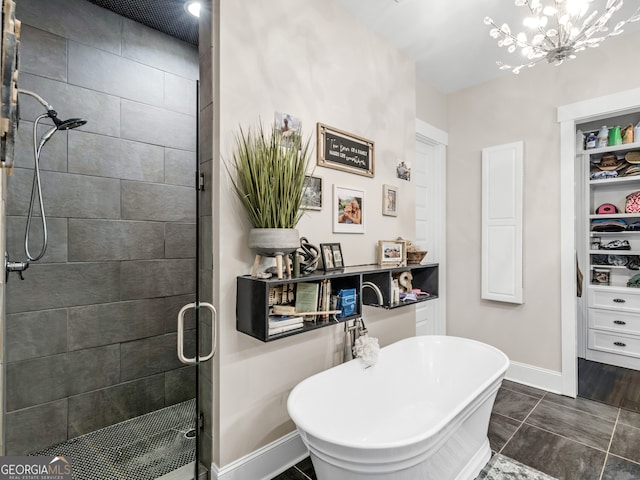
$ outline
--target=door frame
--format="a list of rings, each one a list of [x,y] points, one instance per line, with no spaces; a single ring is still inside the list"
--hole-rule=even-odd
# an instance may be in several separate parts
[[[439,207],[435,215],[435,223],[438,227],[435,235],[436,243],[434,250],[439,254],[435,260],[439,265],[439,277],[438,281],[439,289],[439,299],[435,302],[435,334],[446,335],[446,149],[448,145],[448,133],[421,120],[416,118],[416,142],[424,143],[434,147],[435,157],[434,173],[435,172],[434,192]]]
[[[562,106],[557,108],[557,120],[560,125],[560,177],[560,191],[561,203],[560,207],[561,291],[561,341],[562,349],[561,394],[576,398],[578,381],[577,368],[577,325],[578,321],[576,299],[576,276],[575,193],[576,124],[604,117],[622,114],[627,111],[640,109],[640,88],[629,90]]]

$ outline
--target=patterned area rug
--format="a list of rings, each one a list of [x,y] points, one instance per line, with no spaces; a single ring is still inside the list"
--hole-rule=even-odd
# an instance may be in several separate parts
[[[476,480],[558,480],[553,477],[547,475],[500,454],[495,454],[480,473]]]

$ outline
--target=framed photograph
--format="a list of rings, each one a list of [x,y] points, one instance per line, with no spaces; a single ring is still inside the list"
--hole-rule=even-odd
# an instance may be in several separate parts
[[[336,129],[317,122],[317,165],[340,170],[370,177],[374,177],[374,142],[350,133]]]
[[[383,204],[382,211],[383,215],[390,216],[397,216],[398,212],[398,188],[390,185],[384,184],[383,187]]]
[[[378,264],[381,266],[406,266],[406,242],[403,240],[382,240],[378,242]]]
[[[301,208],[311,210],[322,210],[322,185],[323,181],[321,177],[313,176],[305,176],[305,181],[303,189],[302,201]]]
[[[341,249],[341,245],[338,243],[334,243],[336,244],[332,244],[332,246],[334,265],[338,268],[342,268],[344,267],[344,263],[342,254]]]
[[[295,144],[300,144],[302,124],[299,118],[287,113],[275,112],[275,128],[282,133],[282,138],[281,143],[283,147],[289,147]]]
[[[364,233],[365,211],[364,190],[344,187],[333,185],[333,233]]]
[[[406,162],[402,161],[397,164],[396,170],[397,178],[408,181],[412,180],[411,179],[411,169],[410,165]]]
[[[342,255],[340,243],[328,243],[326,244],[320,244],[321,258],[322,256],[323,269],[327,271],[345,268],[344,267],[344,263]]]

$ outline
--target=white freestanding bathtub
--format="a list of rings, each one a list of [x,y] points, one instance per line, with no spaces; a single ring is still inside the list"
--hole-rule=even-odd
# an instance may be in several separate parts
[[[497,392],[509,363],[505,354],[493,347],[473,340],[444,336],[422,336],[405,339],[381,349],[377,363],[369,368],[358,358],[307,378],[294,388],[288,399],[288,411],[308,449],[319,480],[359,480],[372,479],[415,480],[473,480],[490,458],[490,448],[487,434],[490,415]]]

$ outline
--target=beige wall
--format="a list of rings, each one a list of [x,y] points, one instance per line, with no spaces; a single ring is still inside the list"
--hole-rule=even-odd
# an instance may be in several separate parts
[[[417,118],[437,128],[446,132],[448,130],[447,109],[447,96],[439,92],[428,84],[423,79],[416,77],[416,114]]]
[[[560,163],[560,146],[559,125],[556,121],[556,110],[559,106],[637,87],[640,74],[640,34],[608,40],[600,48],[582,53],[578,58],[559,67],[541,64],[531,69],[448,96],[447,221],[447,333],[477,339],[499,347],[514,361],[556,371],[561,371],[560,278]],[[511,305],[480,300],[481,196],[481,148],[519,140],[524,140],[524,305]]]
[[[315,136],[315,125],[318,121],[375,141],[375,179],[319,167],[314,172],[324,178],[324,206],[321,212],[309,212],[298,225],[299,232],[313,243],[341,242],[346,265],[374,263],[376,240],[413,236],[415,212],[413,184],[395,179],[395,166],[402,159],[412,159],[415,141],[415,73],[413,63],[377,38],[331,1],[247,0],[242,2],[222,1],[220,8],[220,66],[219,119],[220,150],[223,157],[230,157],[234,133],[239,125],[255,125],[260,117],[266,125],[273,121],[275,111],[290,113],[302,119],[304,132]],[[219,283],[220,365],[218,390],[220,415],[214,462],[221,467],[295,429],[285,410],[289,391],[305,377],[337,364],[342,345],[342,326],[329,327],[265,344],[235,330],[236,275],[250,273],[252,253],[247,247],[248,221],[231,191],[222,163],[215,165],[214,179],[219,174],[219,231],[213,233],[220,245],[214,263]],[[331,191],[333,184],[365,189],[365,235],[332,234]],[[371,335],[379,337],[383,346],[415,333],[414,307],[389,312],[365,308],[364,317]],[[381,216],[383,183],[396,184],[400,189],[400,212],[397,218]]]

